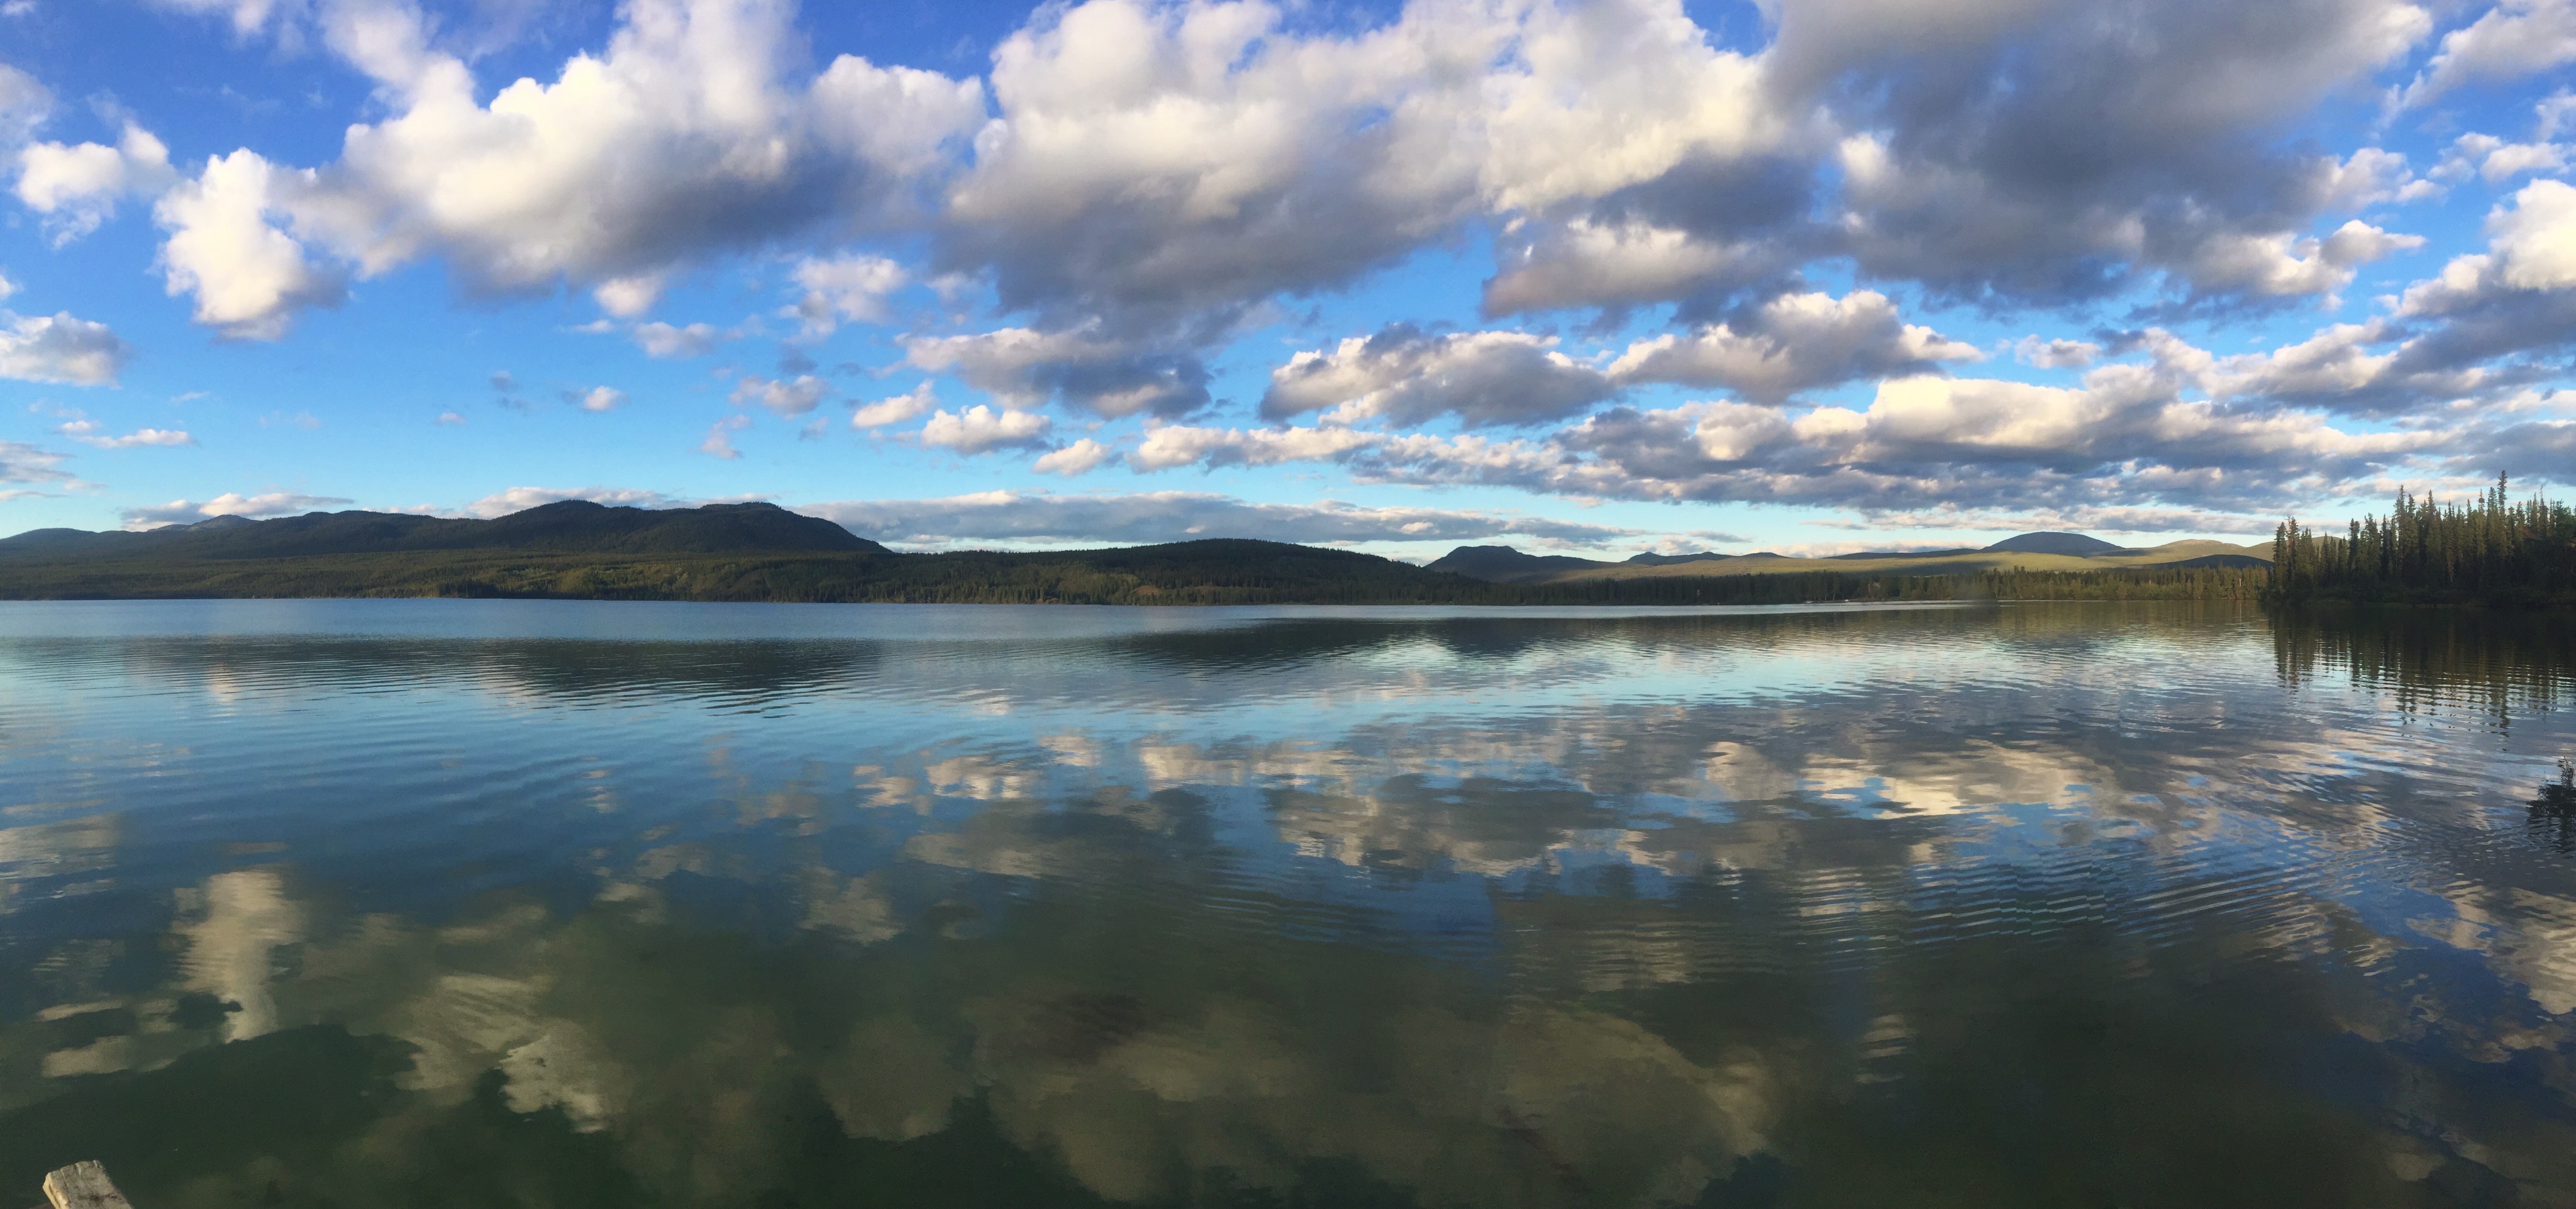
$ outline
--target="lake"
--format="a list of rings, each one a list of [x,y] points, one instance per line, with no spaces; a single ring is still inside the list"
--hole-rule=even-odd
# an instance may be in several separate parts
[[[2576,627],[2563,618],[2433,613],[2275,622],[2256,610],[2181,604],[1703,610],[1135,609],[414,601],[0,603],[0,1203],[30,1202],[50,1166],[100,1158],[141,1209],[250,1205],[2367,1206],[2576,1205],[2576,793],[2551,787],[2576,747]]]

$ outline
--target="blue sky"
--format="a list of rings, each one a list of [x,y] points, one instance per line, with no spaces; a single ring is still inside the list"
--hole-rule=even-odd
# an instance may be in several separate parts
[[[2351,0],[2123,5],[2046,0],[1322,4],[806,5],[777,0],[0,0],[0,529],[142,527],[355,506],[485,516],[569,496],[654,505],[767,498],[900,546],[1082,545],[1233,535],[1348,544],[1415,558],[1488,542],[1619,555],[1651,548],[1827,550],[1972,542],[2031,528],[2078,528],[2133,542],[2261,534],[2283,513],[2330,520],[2377,507],[2399,485],[2465,492],[2501,471],[2546,487],[2576,466],[2576,421],[2559,394],[2576,331],[2575,0],[2450,5]]]

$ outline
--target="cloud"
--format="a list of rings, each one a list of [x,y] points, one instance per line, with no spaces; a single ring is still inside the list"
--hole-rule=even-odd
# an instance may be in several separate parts
[[[813,411],[834,388],[829,382],[809,374],[790,380],[768,380],[745,374],[730,394],[730,400],[737,405],[757,404],[784,418],[793,418]]]
[[[2421,104],[2468,82],[2515,78],[2546,71],[2576,60],[2576,4],[2568,0],[2502,0],[2468,26],[2444,35],[2437,54],[2402,96],[2407,105]]]
[[[703,323],[693,323],[683,327],[657,321],[640,324],[631,332],[639,347],[650,357],[661,359],[689,358],[704,355],[714,348],[721,335],[713,326]]]
[[[1943,362],[1981,360],[1981,352],[1924,326],[1904,323],[1893,301],[1873,291],[1857,290],[1839,299],[1820,293],[1783,294],[1726,322],[1638,341],[1604,370],[1578,362],[1555,350],[1553,339],[1520,332],[1498,331],[1434,335],[1401,323],[1370,337],[1345,339],[1334,352],[1304,351],[1274,372],[1260,409],[1264,419],[1281,420],[1326,410],[1328,423],[1347,424],[1376,418],[1396,427],[1414,427],[1442,416],[1456,416],[1466,427],[1521,426],[1569,418],[1617,395],[1631,384],[1664,383],[1727,389],[1745,398],[1775,404],[1807,390],[1933,371]]]
[[[1916,376],[1883,381],[1867,407],[1792,408],[1731,401],[1698,401],[1655,410],[1619,405],[1553,431],[1516,439],[1364,431],[1334,426],[1251,431],[1173,426],[1154,430],[1129,460],[1141,472],[1185,466],[1313,461],[1337,464],[1362,482],[1487,486],[1582,498],[1793,503],[1877,511],[2139,507],[2235,513],[2276,509],[2336,484],[2422,466],[2478,439],[2480,423],[2421,423],[2391,431],[2336,427],[2315,410],[2242,406],[2230,396],[2293,390],[2303,373],[2333,378],[2332,357],[2218,359],[2161,331],[2141,338],[2149,362],[2103,364],[2072,388],[2002,380]]]
[[[1279,293],[1334,288],[1449,233],[1477,213],[1538,212],[1649,180],[1695,160],[1739,157],[1778,141],[1782,128],[1748,57],[1715,49],[1670,0],[1500,6],[1418,3],[1378,28],[1304,35],[1281,27],[1282,11],[1265,5],[1148,6],[1115,0],[1052,11],[996,48],[991,79],[1000,117],[978,138],[975,164],[952,191],[937,250],[944,268],[990,271],[1004,309],[1030,311],[1058,327],[1100,316],[1113,334],[1163,331]]]
[[[155,136],[129,120],[117,145],[37,143],[22,148],[17,155],[18,178],[13,191],[21,202],[45,218],[44,227],[57,247],[90,233],[112,217],[119,201],[132,196],[157,196],[178,180],[164,144]]]
[[[196,440],[187,432],[146,427],[122,436],[111,435],[102,425],[74,411],[66,422],[56,427],[56,432],[72,440],[103,449],[116,449],[194,445]]]
[[[1635,344],[1609,368],[1613,378],[1623,382],[1663,382],[1727,389],[1756,402],[1779,402],[1799,393],[1851,381],[1915,375],[1935,370],[1941,362],[1982,360],[1975,347],[1945,338],[1929,327],[1904,323],[1891,299],[1872,291],[1857,289],[1839,300],[1820,293],[1783,295],[1746,315],[1742,330],[1731,324],[1717,324],[1684,336],[1665,335]]]
[[[103,323],[79,319],[65,312],[50,316],[21,316],[0,309],[0,378],[90,386],[114,383],[133,354],[132,348]]]
[[[976,334],[943,337],[909,336],[902,338],[909,364],[924,371],[952,373],[1014,411],[1037,408],[1052,400],[1111,419],[1137,414],[1177,419],[1209,403],[1208,372],[1193,354],[1163,352],[1142,343],[1100,337],[1091,326],[1061,331],[1007,328]]]
[[[928,448],[939,448],[970,456],[1002,449],[1046,449],[1053,424],[1052,418],[1034,412],[1002,410],[977,405],[954,415],[944,410],[935,411],[919,433],[920,444]]]
[[[1389,541],[1466,541],[1511,535],[1588,545],[1638,536],[1640,531],[1501,513],[1415,508],[1372,508],[1325,500],[1312,505],[1256,504],[1217,494],[1168,492],[1115,495],[1063,495],[1005,490],[939,499],[830,502],[799,507],[797,511],[830,519],[871,540],[919,546],[999,541],[1153,543],[1220,537],[1316,544]]]
[[[1130,464],[1140,471],[1152,471],[1203,463],[1210,468],[1229,465],[1263,466],[1298,461],[1333,460],[1354,450],[1372,448],[1384,439],[1379,435],[1338,427],[1241,430],[1171,425],[1152,429],[1138,450],[1129,457]]]
[[[1600,371],[1579,364],[1554,349],[1554,339],[1518,332],[1496,331],[1435,335],[1408,324],[1396,324],[1372,336],[1347,338],[1333,352],[1303,351],[1275,371],[1260,406],[1262,418],[1276,420],[1329,409],[1332,421],[1347,423],[1369,418],[1410,427],[1446,415],[1472,427],[1526,425],[1562,419],[1607,399],[1617,389]]]
[[[305,307],[337,305],[346,294],[341,274],[309,263],[299,243],[269,221],[311,185],[310,176],[281,171],[260,155],[246,149],[209,160],[200,175],[173,188],[155,205],[155,219],[169,234],[160,256],[169,295],[194,294],[196,322],[213,328],[228,340],[276,340],[285,336],[297,311]]]
[[[1478,483],[1569,495],[1664,500],[1795,502],[1878,511],[1957,505],[1990,508],[2061,508],[2087,505],[2268,507],[2287,499],[2295,484],[2335,481],[2394,465],[2440,444],[2438,434],[2345,432],[2301,412],[2239,415],[2211,402],[2184,400],[2148,366],[2097,369],[2082,388],[2054,388],[1997,380],[1914,378],[1884,382],[1866,410],[1824,406],[1799,415],[1745,404],[1696,403],[1663,410],[1613,409],[1540,442],[1499,443],[1420,437],[1392,439],[1353,456],[1349,463],[1361,477],[1403,482]]]
[[[1044,454],[1032,463],[1032,469],[1039,473],[1059,474],[1069,478],[1082,475],[1113,459],[1116,453],[1114,447],[1089,438],[1083,438]]]
[[[2478,132],[2458,136],[2434,175],[2456,181],[2474,174],[2492,186],[2523,174],[2556,172],[2565,169],[2576,149],[2548,141],[2545,134],[2539,142],[2516,143]]]
[[[2514,195],[2512,208],[2499,207],[2488,221],[2492,249],[2498,258],[2499,281],[2506,287],[2523,290],[2558,290],[2576,286],[2576,188],[2560,180],[2534,181]]]
[[[2376,319],[2364,323],[2331,325],[2305,340],[2263,352],[2198,361],[2189,376],[2216,397],[2242,407],[2254,402],[2321,407],[2347,415],[2374,417],[2401,416],[2485,395],[2512,384],[2520,374],[2494,372],[2469,363],[2479,358],[2452,356],[2444,350],[2459,334],[2440,331],[2408,338],[2402,324]]]
[[[2340,159],[2279,143],[2324,98],[2364,82],[2433,32],[2425,11],[2402,0],[2183,0],[2109,10],[2051,0],[1946,7],[1905,0],[1819,0],[1769,9],[1777,38],[1747,52],[1670,0],[1546,0],[1496,5],[1424,0],[1358,28],[1290,6],[1102,1],[1045,7],[994,49],[988,83],[843,58],[806,70],[789,0],[632,0],[602,47],[537,78],[489,90],[413,9],[390,0],[340,0],[311,14],[315,35],[374,83],[385,117],[349,127],[336,160],[298,169],[235,151],[163,200],[171,288],[196,295],[200,320],[236,337],[274,338],[298,308],[335,301],[342,282],[437,258],[469,294],[587,289],[610,314],[640,317],[674,284],[722,255],[772,249],[791,257],[804,336],[887,318],[887,296],[913,279],[986,284],[1012,327],[908,343],[916,367],[954,373],[1004,406],[1183,419],[1209,404],[1209,353],[1278,301],[1344,288],[1425,248],[1491,230],[1497,253],[1485,314],[1676,304],[1720,377],[1768,363],[1748,302],[1803,293],[1799,265],[1847,255],[1867,277],[1919,283],[1939,300],[2058,306],[2156,281],[2187,302],[2295,298],[2342,289],[2362,264],[2411,246],[2415,237],[2328,213],[2412,189],[2401,154],[2368,147]],[[1791,392],[1816,370],[1772,364],[1745,392]],[[921,249],[917,270],[859,244]],[[250,28],[302,26],[264,7]]]
[[[300,17],[308,7],[304,0],[149,0],[152,6],[175,12],[224,18],[232,26],[236,36],[245,38],[264,32],[274,24],[283,25]]]
[[[2265,467],[2280,453],[2296,458],[2386,460],[2428,443],[2417,433],[2345,433],[2298,414],[2243,415],[2175,398],[2153,371],[2130,365],[2095,370],[2082,388],[2045,387],[2009,381],[1914,378],[1883,383],[1866,411],[1824,407],[1797,419],[1790,431],[1835,463],[1886,467],[1990,463],[2031,466],[2068,473],[2093,472],[2104,466],[2151,460],[2179,468]]]
[[[938,269],[987,275],[1003,310],[1034,316],[1025,334],[1089,332],[1093,344],[1188,357],[1263,299],[1338,287],[1481,219],[1501,219],[1485,314],[1682,302],[1685,319],[1707,325],[1731,291],[1760,291],[1814,256],[1857,255],[1868,274],[1924,282],[1939,298],[2056,303],[2105,296],[2158,276],[2192,299],[2301,297],[2342,288],[2361,264],[2413,245],[2414,238],[2356,220],[2313,233],[2328,209],[2411,193],[2402,155],[2371,148],[2346,160],[2274,149],[2272,135],[2338,89],[2359,83],[2430,33],[2429,17],[2401,0],[2294,0],[2256,8],[2210,0],[2120,9],[2040,2],[1949,10],[1898,0],[1850,0],[1779,8],[1779,38],[1759,57],[1717,49],[1677,5],[1651,1],[1494,7],[1415,3],[1392,22],[1347,33],[1290,29],[1279,12],[1250,6],[1151,8],[1106,0],[1052,11],[997,49],[991,80],[998,113],[951,192],[933,244]]]
[[[1576,498],[1775,500],[1925,512],[1948,491],[1970,508],[2107,509],[2115,491],[2212,514],[2487,449],[2498,401],[2561,379],[2576,322],[2576,189],[2551,178],[2576,99],[2542,101],[2528,141],[2466,134],[2422,177],[2390,147],[2316,146],[2306,136],[2348,100],[2415,76],[2407,101],[2558,64],[2569,0],[2511,0],[2440,39],[2429,6],[2404,0],[2185,0],[2108,7],[2065,0],[1796,0],[1737,25],[1700,24],[1678,0],[1421,0],[1362,19],[1305,6],[1100,0],[1042,7],[995,46],[985,80],[807,56],[790,0],[629,0],[597,44],[523,80],[481,79],[473,50],[403,0],[186,0],[248,34],[310,37],[373,85],[372,108],[323,156],[244,149],[178,166],[139,125],[107,144],[30,143],[53,102],[30,76],[0,72],[0,148],[20,197],[57,237],[155,192],[164,285],[222,337],[270,340],[359,281],[434,262],[469,296],[585,291],[651,357],[694,357],[766,329],[644,321],[666,292],[708,283],[710,267],[749,257],[791,322],[776,378],[734,377],[732,399],[806,422],[829,394],[815,342],[844,324],[888,324],[915,283],[939,304],[896,341],[908,368],[985,396],[940,408],[931,383],[852,408],[852,426],[963,454],[1027,450],[1038,474],[1315,462],[1375,482],[1491,485]],[[2488,217],[2486,249],[2451,261],[2379,314],[2259,351],[2217,355],[2155,330],[2021,340],[2008,349],[2064,387],[1960,376],[1980,351],[1906,315],[2090,314],[2137,325],[2334,298],[2426,241],[2383,210],[2482,178],[2522,186]],[[1484,316],[1559,315],[1593,334],[1669,319],[1622,349],[1536,331],[1348,327],[1273,369],[1253,428],[1213,395],[1248,333],[1315,330],[1308,303],[1423,255],[1491,245]],[[702,449],[727,458],[749,417],[710,429]],[[1070,441],[1074,419],[1142,422]],[[1845,407],[1808,406],[1837,388],[1864,391]],[[79,371],[107,382],[129,351]]]
[[[863,227],[867,213],[904,210],[914,183],[944,166],[944,145],[971,132],[986,116],[980,84],[842,55],[806,81],[788,74],[800,50],[788,0],[631,0],[603,51],[567,59],[550,84],[524,78],[485,95],[466,62],[433,46],[421,13],[391,0],[348,0],[322,10],[323,42],[374,82],[389,117],[348,127],[338,160],[314,169],[278,172],[265,199],[294,232],[250,220],[262,211],[235,207],[231,241],[271,245],[253,261],[191,254],[175,246],[200,225],[173,214],[172,264],[187,266],[186,287],[199,293],[201,321],[244,335],[283,332],[294,310],[335,297],[276,270],[307,243],[364,278],[434,255],[468,292],[484,294],[587,287],[612,315],[640,316],[679,274],[721,252],[749,249],[822,226]],[[233,178],[249,174],[240,151],[222,163]],[[198,193],[223,194],[221,182],[200,178]]]
[[[132,531],[155,529],[177,524],[188,524],[219,516],[237,516],[252,519],[262,519],[303,514],[353,502],[347,498],[273,492],[250,496],[230,492],[201,503],[182,499],[158,506],[122,510],[123,528]]]
[[[2482,478],[2504,472],[2524,481],[2542,479],[2566,482],[2569,466],[2576,466],[2576,420],[2542,419],[2499,426],[2455,447],[2444,468],[2457,476]]]
[[[2555,180],[2532,181],[2491,211],[2486,221],[2488,251],[2454,257],[2436,276],[2408,287],[2400,296],[2396,316],[2423,329],[2393,362],[2417,371],[2463,373],[2497,358],[2565,349],[2576,342],[2576,188]],[[2546,367],[2493,375],[2498,386],[2550,373]]]
[[[58,468],[68,456],[23,442],[0,440],[0,483],[68,483],[75,480],[72,475]]]
[[[1844,0],[1784,6],[1768,62],[1775,88],[1828,105],[1846,131],[1834,155],[1845,180],[1834,235],[1867,276],[1915,280],[1943,299],[2048,304],[2114,295],[2145,275],[2163,274],[2193,296],[2284,295],[2333,287],[2367,244],[2350,238],[2302,256],[2300,236],[2344,185],[2342,164],[2321,153],[2275,149],[2273,133],[2335,92],[2364,82],[2430,33],[2430,15],[2404,0],[2286,0],[2251,6],[2228,0],[2180,0],[2108,10],[2085,4],[1920,5],[1907,0]]]
[[[2179,264],[2199,290],[2206,293],[2238,293],[2259,297],[2281,297],[2332,293],[2353,281],[2358,267],[2397,252],[2420,248],[2427,242],[2420,236],[2390,233],[2355,218],[2323,238],[2297,238],[2289,234],[2224,233],[2205,238]]]
[[[1803,522],[1840,528],[1878,531],[1907,528],[1967,532],[2013,533],[2042,530],[2151,534],[2175,533],[2253,535],[2269,534],[2281,518],[2273,513],[2241,513],[2188,508],[2164,508],[2093,505],[2011,511],[1982,511],[1953,504],[1911,511],[1881,511],[1853,520]],[[1857,544],[1836,553],[1889,548],[1883,540]]]
[[[485,519],[507,515],[548,504],[572,500],[582,500],[606,505],[652,509],[683,508],[711,502],[743,502],[757,497],[729,497],[723,501],[676,497],[656,491],[595,486],[571,489],[563,489],[516,486],[475,500],[461,510],[463,515]]]
[[[807,258],[798,264],[792,276],[806,292],[792,311],[802,321],[807,336],[830,334],[842,320],[881,324],[888,319],[887,296],[908,282],[908,273],[899,263],[885,257],[863,254],[847,254],[829,259]]]
[[[732,435],[751,426],[751,418],[743,415],[732,415],[718,419],[706,432],[698,448],[701,453],[724,460],[732,460],[740,457],[740,453],[732,444]]]
[[[6,63],[0,63],[0,149],[13,148],[29,139],[48,119],[53,111],[54,99],[49,89],[27,72]]]
[[[1616,310],[1687,299],[1749,285],[1782,272],[1798,259],[1793,250],[1766,239],[1730,238],[1743,223],[1727,223],[1718,238],[1704,237],[1685,228],[1624,212],[1608,216],[1575,217],[1558,224],[1529,224],[1507,237],[1504,258],[1482,294],[1482,311],[1488,318],[1538,311],[1585,308]]]
[[[2023,338],[2013,345],[2015,357],[2026,364],[2042,369],[2083,368],[2091,365],[2103,352],[2103,346],[2097,343],[2061,338],[2044,340],[2034,334]]]
[[[456,411],[443,411],[435,418],[434,423],[443,426],[460,426],[467,423],[466,417]]]
[[[853,412],[850,425],[856,429],[877,429],[907,422],[931,411],[936,404],[931,382],[924,381],[908,393],[859,406]]]
[[[582,410],[595,413],[604,413],[612,410],[626,402],[628,398],[624,392],[605,386],[599,386],[577,396],[578,405]]]

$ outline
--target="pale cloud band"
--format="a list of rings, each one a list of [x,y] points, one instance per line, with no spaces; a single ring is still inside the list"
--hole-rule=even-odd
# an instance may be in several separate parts
[[[1351,505],[1327,500],[1305,505],[1254,503],[1210,493],[1160,492],[1113,495],[1067,495],[1005,490],[938,499],[827,502],[801,506],[795,510],[835,521],[857,534],[886,543],[918,547],[958,546],[981,542],[1126,544],[1183,541],[1211,537],[1248,538],[1295,543],[1458,542],[1517,536],[1555,544],[1596,545],[1644,537],[1640,530],[1474,511]],[[1735,540],[1716,533],[1705,540]]]

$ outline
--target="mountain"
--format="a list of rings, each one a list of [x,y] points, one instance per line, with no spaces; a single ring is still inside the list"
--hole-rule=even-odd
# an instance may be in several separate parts
[[[2249,554],[2233,553],[2223,553],[2179,559],[2157,565],[2161,567],[2177,569],[2204,568],[2220,568],[2239,569],[2268,568],[2271,564],[2270,559]]]
[[[1714,552],[1705,552],[1671,555],[1644,553],[1616,563],[1559,555],[1532,555],[1508,546],[1461,546],[1425,568],[1494,583],[1548,583],[1574,572],[1613,571],[1622,567],[1669,567],[1693,564],[1710,564],[1738,557]],[[1707,574],[1723,573],[1711,567]]]
[[[763,503],[709,505],[691,509],[648,510],[575,500],[548,504],[492,520],[454,519],[359,511],[313,513],[258,522],[230,516],[140,533],[45,529],[0,540],[0,560],[73,556],[191,560],[289,558],[416,551],[501,550],[637,554],[827,551],[883,555],[890,551],[831,522]]]
[[[2086,535],[2068,532],[2035,532],[2017,535],[1985,547],[1985,551],[2000,552],[2066,555],[2076,557],[2094,557],[2137,552]]]
[[[2182,541],[2147,549],[2128,549],[2078,533],[2025,533],[1982,548],[1864,552],[1815,558],[1792,558],[1773,553],[1683,556],[1643,555],[1616,564],[1561,556],[1533,556],[1502,546],[1463,547],[1429,566],[1492,582],[1534,585],[1659,578],[1838,573],[1873,576],[1954,576],[1996,571],[2079,572],[2128,569],[2256,568],[2268,566],[2268,545],[2239,546],[2206,540]]]
[[[1668,605],[1793,603],[1806,600],[1931,599],[2010,592],[2023,599],[2097,590],[2081,577],[2042,576],[1997,583],[1982,572],[2210,567],[2203,578],[2253,562],[2252,548],[2200,541],[2094,559],[1989,551],[1848,561],[1783,558],[1777,554],[1661,556],[1615,563],[1491,547],[1463,547],[1426,569],[1363,553],[1269,542],[1221,539],[1088,551],[901,553],[852,535],[836,525],[761,503],[654,511],[567,501],[488,521],[363,512],[320,513],[263,521],[222,518],[144,533],[41,530],[0,540],[0,599],[374,597],[494,597],[726,601],[907,603]],[[2121,582],[2117,593],[2204,594],[2213,584],[2177,580],[2159,587]],[[2240,596],[2254,589],[2232,581],[2217,587]]]
[[[1650,553],[1641,553],[1625,561],[1630,564],[1645,566],[1666,566],[1697,562],[1711,562],[1736,557],[1729,555],[1705,551],[1696,553],[1669,555]]]
[[[1851,561],[1881,559],[1934,558],[1973,554],[1983,552],[1977,548],[1954,548],[1950,549],[1900,551],[1883,551],[1861,552],[1824,556],[1827,560],[1842,561]]]
[[[548,505],[493,520],[462,520],[367,512],[318,513],[263,521],[224,518],[141,533],[40,530],[0,540],[0,599],[366,597],[535,597],[662,600],[1141,604],[1409,604],[1696,600],[1696,590],[1519,588],[1436,572],[1372,555],[1270,542],[1214,540],[1093,551],[897,553],[833,524],[762,503],[648,511],[573,501]]]
[[[1526,583],[1539,582],[1566,572],[1613,567],[1617,564],[1568,556],[1532,555],[1507,546],[1462,546],[1426,566],[1426,570],[1497,583]]]

